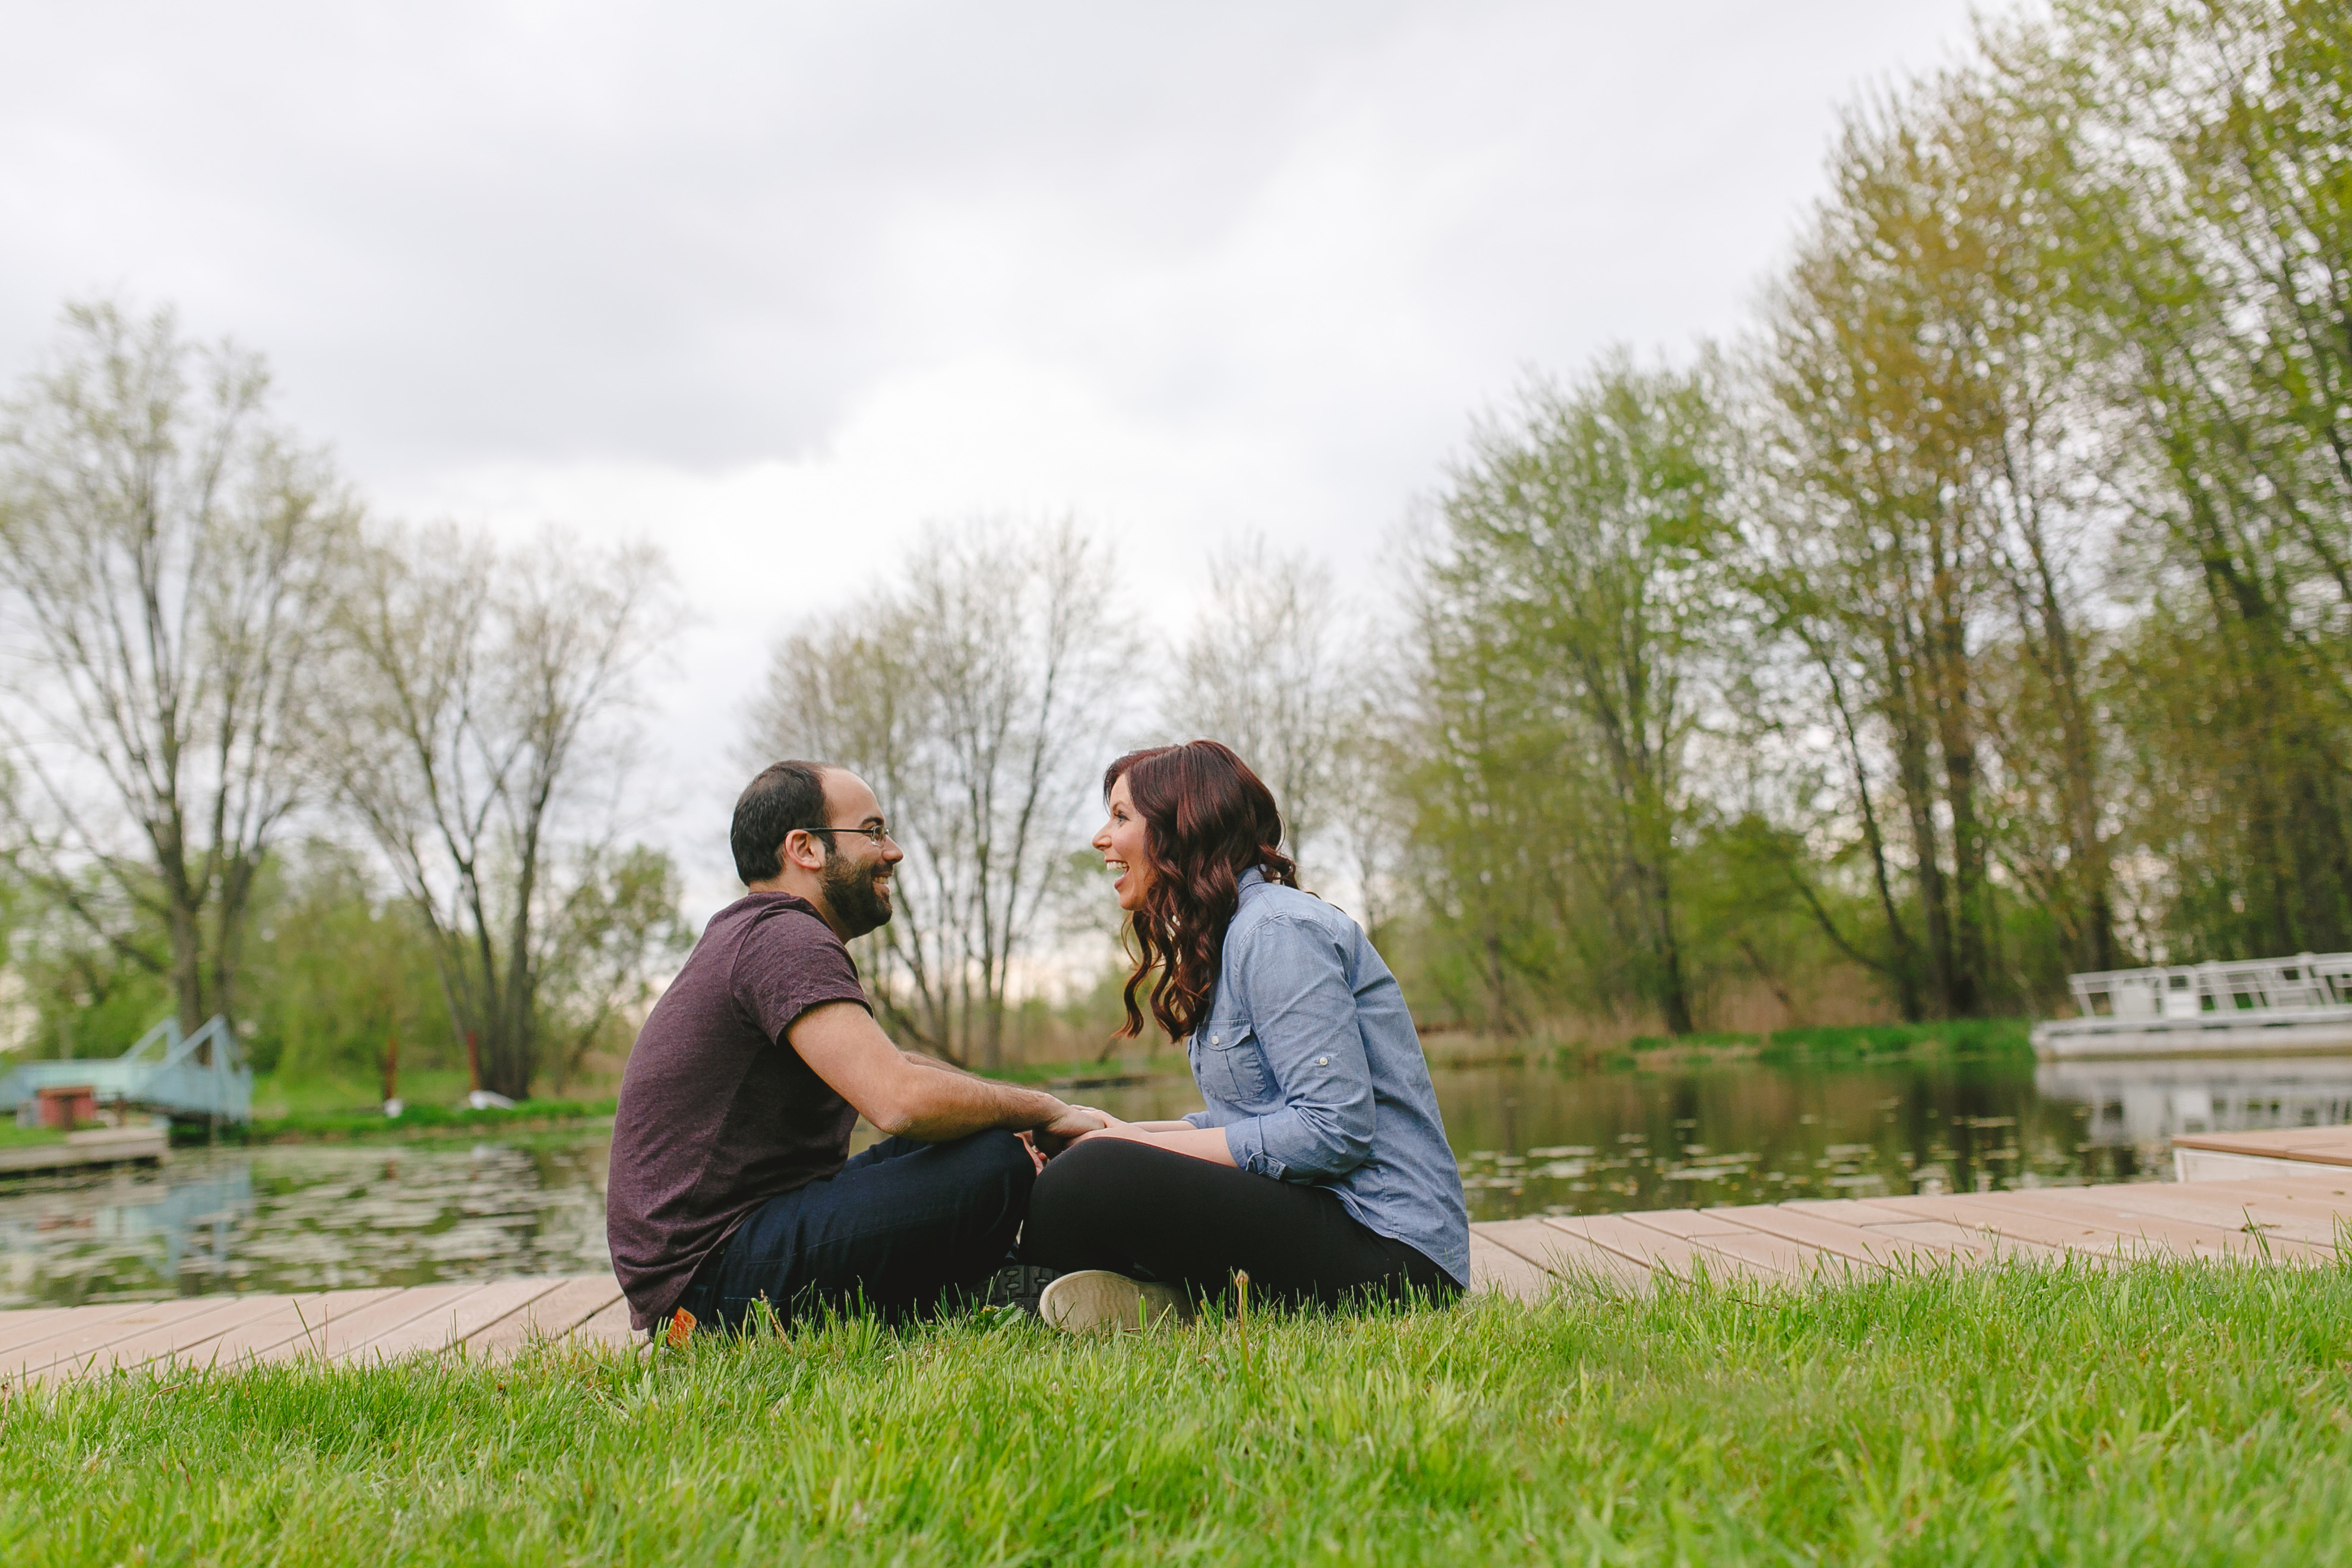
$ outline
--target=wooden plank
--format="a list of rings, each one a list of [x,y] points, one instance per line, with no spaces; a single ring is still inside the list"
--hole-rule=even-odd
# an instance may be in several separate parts
[[[205,1310],[165,1324],[144,1326],[123,1337],[111,1339],[71,1362],[54,1366],[45,1376],[53,1381],[61,1377],[100,1374],[120,1368],[132,1369],[166,1355],[180,1346],[204,1342],[242,1321],[260,1315],[265,1302],[282,1302],[287,1298],[231,1295],[192,1299]]]
[[[2352,1172],[2308,1166],[2269,1169],[2243,1180],[2191,1184],[2155,1184],[2159,1190],[2186,1196],[2219,1197],[2236,1188],[2305,1204],[2332,1215],[2352,1215]]]
[[[282,1309],[291,1297],[257,1294],[198,1298],[212,1304],[210,1310],[181,1321],[142,1329],[137,1334],[110,1342],[100,1352],[83,1358],[77,1370],[85,1372],[133,1367],[205,1344],[238,1323],[253,1321]]]
[[[266,1363],[305,1358],[331,1361],[343,1357],[383,1333],[390,1332],[457,1303],[486,1288],[478,1283],[454,1283],[397,1289],[378,1301],[352,1310],[346,1310],[281,1344],[256,1352],[256,1359]]]
[[[2309,1256],[2333,1256],[2335,1233],[2332,1212],[2315,1209],[2309,1202],[2284,1199],[2242,1191],[2235,1183],[2212,1184],[2137,1184],[2127,1189],[2107,1189],[2116,1195],[2073,1201],[2078,1205],[2137,1218],[2147,1216],[2212,1226],[2225,1234],[2252,1236],[2258,1227],[2275,1248],[2283,1240],[2302,1244]]]
[[[13,1352],[0,1352],[0,1362],[28,1367],[77,1363],[110,1345],[140,1337],[155,1329],[177,1325],[221,1312],[224,1303],[236,1298],[194,1297],[144,1303],[145,1310],[129,1314],[75,1314],[78,1321],[67,1322],[61,1331]]]
[[[620,1288],[612,1276],[571,1277],[518,1310],[470,1335],[463,1342],[467,1354],[499,1358],[513,1354],[535,1340],[559,1338],[621,1298]]]
[[[1743,1226],[1737,1231],[1710,1233],[1692,1238],[1695,1245],[1710,1257],[1790,1280],[1810,1281],[1821,1274],[1835,1279],[1854,1267],[1850,1260],[1836,1258],[1818,1247]],[[1636,1215],[1636,1220],[1646,1220],[1647,1215]]]
[[[630,1329],[630,1308],[625,1299],[620,1299],[597,1312],[565,1336],[567,1342],[619,1349],[641,1347],[648,1344],[647,1337]]]
[[[1699,1243],[1640,1223],[1647,1215],[1618,1214],[1548,1218],[1547,1223],[1574,1228],[1595,1243],[1653,1271],[1688,1280],[1703,1268],[1711,1279],[1757,1279],[1785,1280],[1785,1275],[1721,1253],[1704,1251]]]
[[[1954,1255],[1977,1260],[2008,1258],[2046,1261],[2060,1256],[2063,1249],[2048,1243],[1978,1229],[1973,1230],[1938,1219],[1921,1217],[1872,1226],[1871,1234],[1949,1249]]]
[[[1870,1200],[1859,1205],[1870,1229],[1881,1234],[1909,1236],[1934,1242],[1971,1243],[1986,1249],[1986,1255],[2048,1261],[2063,1257],[2095,1259],[2104,1264],[2118,1261],[2134,1248],[2116,1249],[2116,1233],[2067,1219],[2053,1220],[2024,1209],[2000,1207],[2001,1193],[1911,1194]],[[2135,1237],[2134,1249],[2147,1251]]]
[[[2245,1188],[2266,1195],[2314,1203],[2332,1215],[2352,1221],[2352,1183],[2341,1176],[2325,1175],[2315,1177],[2298,1172],[2281,1172],[2220,1184],[2182,1184],[2200,1185],[2223,1185]]]
[[[1949,1260],[1956,1251],[1972,1256],[1984,1250],[1980,1243],[1963,1241],[1958,1246],[1897,1237],[1810,1213],[1791,1211],[1780,1205],[1759,1205],[1734,1211],[1743,1223],[1753,1228],[1808,1245],[1855,1263],[1883,1268],[1903,1263],[1938,1263]]]
[[[1654,1275],[1661,1273],[1686,1279],[1698,1264],[1700,1254],[1693,1243],[1632,1223],[1622,1214],[1546,1217],[1544,1223],[1600,1247]]]
[[[417,1352],[436,1352],[453,1347],[563,1284],[562,1277],[541,1277],[494,1283],[481,1288],[446,1309],[433,1310],[343,1352],[342,1360],[375,1363]]]
[[[1483,1223],[1473,1226],[1473,1232],[1509,1249],[1549,1273],[1564,1279],[1583,1279],[1619,1289],[1638,1290],[1647,1288],[1649,1271],[1591,1241],[1536,1218]]]
[[[2352,1127],[2334,1126],[2318,1128],[2278,1129],[2175,1136],[2170,1142],[2175,1148],[2273,1158],[2336,1167],[2352,1167]]]
[[[1967,1233],[2084,1256],[2112,1257],[2120,1246],[2125,1251],[2149,1250],[2137,1239],[2073,1215],[2053,1217],[2021,1206],[1991,1201],[2009,1194],[1950,1194],[1906,1199],[1910,1219],[1903,1223],[1942,1223]]]
[[[1631,1212],[1626,1216],[1650,1228],[1689,1240],[1715,1235],[1740,1235],[1748,1230],[1738,1221],[1723,1218],[1727,1210],[1718,1208],[1710,1210],[1677,1209]]]
[[[126,1302],[25,1314],[34,1321],[14,1326],[15,1331],[0,1342],[0,1354],[13,1355],[15,1352],[50,1337],[153,1310],[159,1304],[152,1300]]]
[[[34,1331],[54,1331],[41,1328],[70,1312],[90,1309],[38,1308],[35,1309],[17,1309],[0,1313],[0,1351],[35,1337]]]
[[[1874,1234],[1952,1248],[1956,1253],[2049,1258],[2065,1250],[2065,1243],[2058,1239],[1989,1230],[1979,1225],[1956,1225],[1948,1216],[1947,1200],[1956,1197],[1996,1197],[2000,1194],[1909,1194],[1865,1200],[1806,1201],[1784,1205],[1843,1219]]]
[[[1815,1215],[1839,1223],[1867,1229],[1888,1224],[1904,1223],[1918,1218],[1917,1213],[1897,1206],[1913,1200],[1906,1198],[1883,1198],[1868,1200],[1843,1199],[1787,1199],[1777,1206],[1789,1211]]]
[[[336,1319],[364,1309],[396,1293],[391,1287],[306,1293],[275,1299],[280,1305],[238,1321],[206,1341],[172,1352],[172,1361],[226,1369],[257,1363],[262,1353],[298,1340],[314,1340],[331,1331]]]
[[[1470,1237],[1472,1289],[1492,1291],[1531,1302],[1549,1296],[1559,1284],[1557,1279],[1511,1250],[1474,1231]]]
[[[2000,1229],[2024,1235],[2021,1222],[2029,1217],[2077,1226],[2102,1235],[2082,1237],[2071,1245],[2077,1250],[2114,1253],[2134,1254],[2143,1251],[2207,1258],[2260,1258],[2252,1236],[2209,1224],[2149,1214],[2126,1214],[2099,1202],[2068,1202],[2063,1194],[2085,1189],[2044,1189],[2040,1191],[1968,1195],[1951,1200],[1966,1214],[1972,1214]]]

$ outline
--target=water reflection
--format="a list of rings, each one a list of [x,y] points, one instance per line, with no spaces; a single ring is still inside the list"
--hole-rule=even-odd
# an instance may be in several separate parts
[[[2035,1071],[2035,1090],[2041,1096],[2087,1105],[2092,1133],[2100,1142],[2168,1145],[2170,1137],[2199,1132],[2352,1123],[2352,1058],[2305,1057],[2137,1062],[2060,1061],[2042,1064]]]
[[[226,1290],[278,1290],[495,1279],[520,1274],[596,1272],[610,1267],[604,1238],[603,1196],[608,1133],[500,1142],[178,1151],[161,1170],[0,1184],[0,1308],[151,1298]]]
[[[2169,1179],[2171,1137],[2181,1132],[2352,1122],[2352,1058],[2046,1064],[1963,1060],[1832,1068],[1785,1068],[1740,1061],[1674,1072],[1570,1076],[1533,1068],[1438,1074],[1438,1086],[1475,1219],[1634,1209]]]
[[[2352,1058],[2061,1063],[1948,1061],[1815,1069],[1731,1062],[1669,1072],[1567,1073],[1538,1065],[1439,1071],[1435,1081],[1475,1218],[2167,1178],[2176,1132],[2352,1122]],[[600,1131],[480,1142],[182,1151],[160,1171],[0,1183],[0,1308],[254,1289],[411,1284],[606,1269],[603,1199],[609,1134]],[[1176,1116],[1201,1104],[1186,1079],[1066,1089],[1064,1094],[1133,1121]]]

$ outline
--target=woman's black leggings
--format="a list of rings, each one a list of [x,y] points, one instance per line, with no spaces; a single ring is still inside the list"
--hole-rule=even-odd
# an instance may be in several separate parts
[[[1234,1270],[1248,1271],[1253,1297],[1329,1305],[1368,1294],[1399,1300],[1415,1292],[1431,1300],[1450,1300],[1460,1289],[1434,1262],[1404,1242],[1378,1235],[1351,1217],[1328,1188],[1283,1182],[1129,1141],[1097,1140],[1077,1144],[1049,1163],[1034,1183],[1020,1249],[1024,1261],[1067,1270],[1098,1268],[1182,1287],[1197,1300],[1223,1295]]]

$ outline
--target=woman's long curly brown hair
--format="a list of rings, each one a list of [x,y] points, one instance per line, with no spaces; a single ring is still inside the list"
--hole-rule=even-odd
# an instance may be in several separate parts
[[[1297,888],[1295,862],[1281,853],[1282,820],[1271,791],[1232,749],[1213,740],[1199,740],[1182,744],[1147,749],[1120,757],[1105,772],[1105,801],[1123,776],[1144,826],[1150,873],[1142,905],[1128,921],[1139,952],[1122,996],[1127,1018],[1120,1036],[1136,1037],[1144,1026],[1137,992],[1156,967],[1160,973],[1148,998],[1151,1015],[1173,1039],[1189,1036],[1209,1008],[1221,963],[1223,940],[1239,905],[1238,878],[1255,867],[1270,881]]]

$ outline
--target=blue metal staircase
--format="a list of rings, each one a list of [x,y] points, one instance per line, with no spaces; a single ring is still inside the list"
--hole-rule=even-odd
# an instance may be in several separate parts
[[[120,1058],[30,1061],[0,1077],[0,1111],[10,1110],[33,1100],[42,1089],[89,1085],[98,1104],[151,1110],[181,1121],[250,1121],[254,1077],[226,1016],[216,1016],[192,1035],[183,1036],[175,1016],[160,1022]]]

